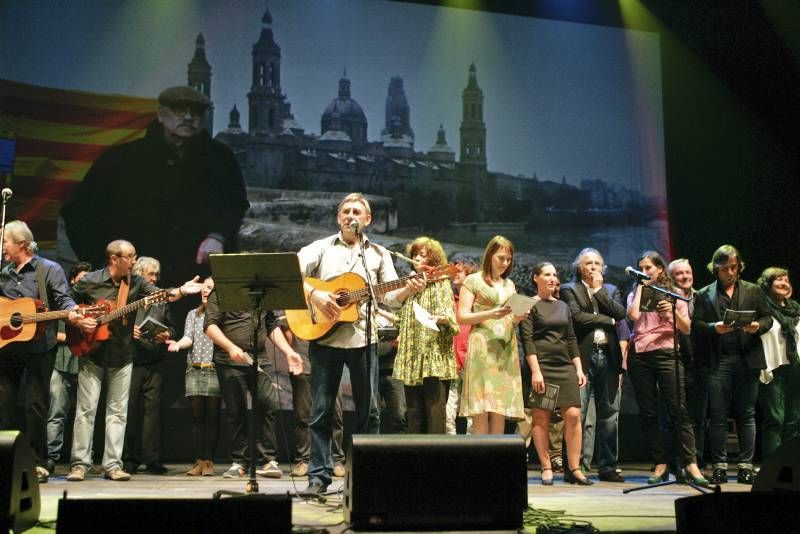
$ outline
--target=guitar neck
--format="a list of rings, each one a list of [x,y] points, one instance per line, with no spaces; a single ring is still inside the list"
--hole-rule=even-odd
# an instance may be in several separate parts
[[[23,323],[34,323],[44,321],[54,320],[59,319],[63,319],[68,317],[70,312],[68,309],[64,311],[56,311],[40,312],[29,315],[23,315],[22,319]]]
[[[150,297],[146,297],[126,305],[100,317],[97,319],[98,323],[102,325],[122,317],[142,307],[147,306],[150,302],[152,295]]]
[[[393,281],[380,283],[374,286],[376,297],[397,289],[404,287],[407,281],[412,279],[425,277],[423,273],[416,273],[403,277]],[[349,294],[351,301],[361,301],[369,296],[369,287],[365,287],[360,289],[352,291]]]

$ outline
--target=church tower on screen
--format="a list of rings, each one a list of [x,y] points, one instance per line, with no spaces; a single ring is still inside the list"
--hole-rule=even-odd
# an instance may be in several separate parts
[[[188,85],[194,88],[199,92],[207,97],[211,102],[211,66],[207,60],[205,52],[205,40],[203,34],[199,33],[196,39],[196,43],[194,55],[188,66]],[[207,110],[205,118],[205,127],[209,134],[213,136],[213,123],[214,109],[212,103]]]
[[[249,130],[251,134],[278,134],[283,131],[283,125],[284,119],[291,119],[290,105],[286,100],[286,96],[282,93],[280,76],[281,62],[281,49],[275,42],[272,29],[272,18],[268,7],[262,17],[263,25],[259,40],[253,45],[252,54],[252,82],[251,89],[247,96],[249,104]]]

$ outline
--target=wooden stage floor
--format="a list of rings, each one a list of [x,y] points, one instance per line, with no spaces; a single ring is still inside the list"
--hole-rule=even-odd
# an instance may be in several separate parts
[[[539,470],[528,471],[528,503],[534,510],[552,518],[560,518],[568,523],[574,521],[589,522],[601,532],[664,532],[675,531],[674,501],[678,498],[697,494],[696,490],[684,485],[673,485],[625,494],[621,490],[646,484],[649,465],[622,465],[626,483],[598,482],[596,475],[590,476],[596,483],[588,488],[564,483],[562,475],[557,473],[554,486],[541,486]],[[40,486],[41,504],[40,523],[56,521],[58,501],[66,491],[69,498],[151,498],[210,498],[216,490],[243,491],[246,479],[236,480],[223,479],[221,474],[228,466],[218,465],[216,477],[189,477],[184,474],[189,465],[169,464],[170,472],[164,476],[137,474],[128,482],[114,482],[103,479],[102,475],[90,474],[83,483],[67,482],[65,478],[67,467],[60,464],[49,482]],[[329,495],[325,504],[306,502],[299,498],[294,500],[292,510],[293,525],[314,527],[336,533],[347,530],[343,520],[341,493]],[[308,483],[305,477],[293,479],[285,473],[282,479],[259,478],[260,493],[269,494],[285,494],[303,490]],[[751,487],[735,483],[735,469],[728,472],[730,482],[721,487],[723,492],[749,492]],[[344,479],[335,479],[329,490],[340,489]],[[48,528],[37,527],[26,532],[54,532]],[[524,532],[535,532],[536,526],[528,525]],[[288,466],[284,464],[282,468],[287,474]]]

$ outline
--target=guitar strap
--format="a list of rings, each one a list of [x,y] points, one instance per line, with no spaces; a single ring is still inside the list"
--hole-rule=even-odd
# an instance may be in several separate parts
[[[118,293],[117,304],[117,308],[123,307],[126,305],[129,292],[130,282],[130,272],[126,278],[122,279],[120,285]],[[123,316],[121,320],[123,325],[127,325],[127,316]]]
[[[48,296],[46,284],[46,267],[43,261],[42,262],[40,258],[35,269],[38,284],[39,298],[42,302],[44,307],[48,310],[50,309]]]

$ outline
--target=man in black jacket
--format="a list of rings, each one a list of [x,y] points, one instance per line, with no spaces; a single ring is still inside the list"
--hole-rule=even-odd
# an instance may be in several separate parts
[[[598,452],[596,461],[600,480],[614,482],[624,482],[624,478],[616,471],[618,451],[618,423],[620,400],[620,376],[622,372],[622,355],[615,328],[616,321],[624,320],[626,312],[619,289],[614,285],[604,283],[603,277],[605,266],[602,256],[594,248],[584,248],[573,262],[576,282],[561,286],[561,298],[570,308],[575,332],[579,345],[583,367],[588,379],[587,387],[581,389],[582,427],[586,428],[586,415],[593,394],[596,410],[596,433],[594,441],[587,440],[581,457],[590,459],[593,453],[591,449],[596,442]]]
[[[98,265],[104,263],[105,245],[115,239],[123,238],[135,243],[140,253],[160,259],[164,266],[161,279],[167,286],[177,285],[197,274],[208,276],[207,256],[211,253],[235,251],[237,235],[244,212],[249,206],[239,166],[230,148],[212,138],[203,128],[203,118],[209,103],[206,97],[190,87],[173,87],[160,92],[158,118],[150,124],[143,138],[110,148],[97,159],[62,210],[68,237],[78,257]]]
[[[729,244],[717,248],[708,267],[718,280],[698,291],[691,328],[696,337],[696,357],[708,358],[709,372],[709,399],[711,460],[713,464],[712,483],[718,484],[727,482],[727,419],[732,398],[736,417],[739,445],[739,460],[737,482],[750,485],[754,482],[753,459],[756,438],[755,407],[758,395],[758,372],[766,366],[762,345],[759,336],[771,328],[772,321],[763,291],[756,285],[739,279],[745,265],[738,250]],[[727,310],[755,311],[755,318],[740,328],[722,322]]]
[[[161,430],[161,396],[164,378],[163,363],[166,352],[166,341],[175,335],[175,329],[168,303],[158,303],[137,311],[133,329],[133,336],[135,348],[129,396],[127,420],[123,453],[123,469],[130,474],[135,474],[143,462],[147,473],[161,475],[166,474],[168,470],[160,461]],[[132,269],[132,274],[141,276],[152,285],[158,284],[160,274],[160,262],[154,258],[144,256],[138,258]]]

